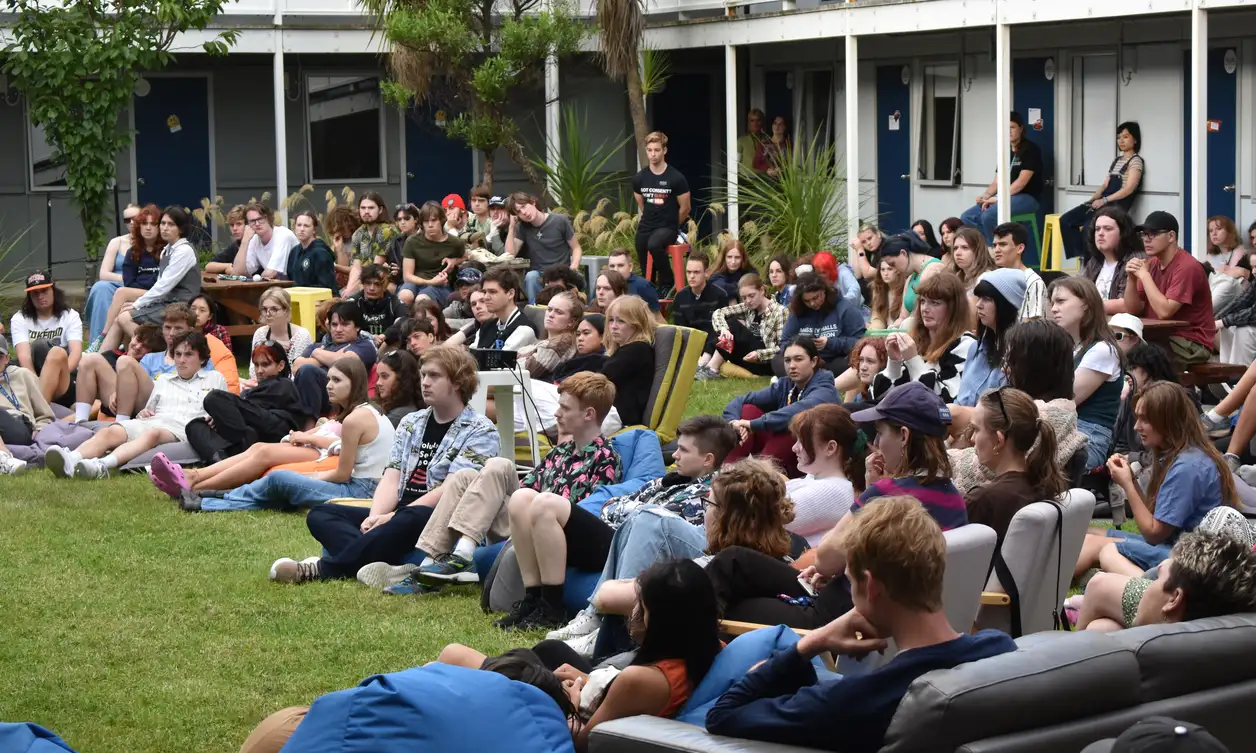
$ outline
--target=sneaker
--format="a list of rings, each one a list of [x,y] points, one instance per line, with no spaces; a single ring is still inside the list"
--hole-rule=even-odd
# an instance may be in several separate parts
[[[546,639],[555,640],[567,641],[597,632],[601,625],[601,618],[597,613],[590,610],[584,610],[577,614],[573,620],[563,627],[548,633]]]
[[[418,567],[412,564],[392,565],[385,562],[375,562],[364,566],[357,571],[356,578],[362,584],[372,588],[382,590],[402,582]]]
[[[202,499],[200,494],[189,489],[183,489],[180,493],[178,500],[179,506],[182,511],[191,512],[202,511]]]
[[[461,584],[478,583],[480,579],[478,574],[472,570],[473,562],[455,554],[451,553],[437,557],[435,561],[418,569],[417,578],[426,583],[454,583]]]
[[[1223,456],[1232,474],[1237,472],[1241,466],[1241,459],[1236,455],[1226,452]]]
[[[281,558],[273,563],[269,572],[269,579],[277,582],[290,583],[300,583],[308,581],[323,579],[318,560],[311,561],[308,559],[300,562],[287,558]]]
[[[438,592],[442,589],[440,585],[429,585],[421,582],[412,574],[394,585],[389,586],[383,589],[383,593],[394,595],[421,595]]]
[[[587,659],[592,659],[597,641],[598,635],[598,631],[596,630],[586,635],[566,640],[565,644],[578,654]]]
[[[707,381],[720,378],[720,374],[706,366],[704,366],[697,369],[695,373],[695,379],[698,381]]]
[[[515,625],[514,630],[526,631],[537,630],[550,630],[565,626],[567,622],[567,610],[562,604],[554,605],[541,601],[529,614],[525,616]]]
[[[87,459],[77,461],[74,467],[74,475],[79,478],[96,480],[109,478],[109,470],[100,459]]]
[[[505,616],[494,621],[492,625],[503,630],[512,630],[530,614],[539,604],[539,599],[525,594],[524,598],[514,603],[510,612]]]
[[[1242,465],[1236,472],[1240,479],[1241,479],[1250,486],[1256,487],[1256,465]]]
[[[9,475],[18,475],[22,473],[26,470],[27,465],[26,461],[21,460],[14,458],[10,453],[0,453],[0,474]]]
[[[1224,417],[1217,421],[1212,421],[1206,412],[1201,414],[1200,419],[1202,425],[1205,432],[1209,437],[1216,438],[1223,438],[1232,434],[1232,428],[1230,418]]]
[[[49,447],[45,452],[44,457],[45,467],[57,478],[73,478],[76,464],[81,457],[76,452],[60,446]]]

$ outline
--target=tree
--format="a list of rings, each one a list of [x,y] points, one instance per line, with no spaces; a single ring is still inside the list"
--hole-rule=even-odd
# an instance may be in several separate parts
[[[647,162],[645,152],[645,140],[650,130],[647,120],[640,65],[641,43],[644,26],[644,0],[597,0],[597,20],[600,33],[600,55],[603,69],[612,80],[625,80],[638,157],[638,166],[644,166]]]
[[[416,102],[454,113],[446,128],[449,135],[484,153],[483,182],[491,187],[494,176],[494,160],[497,149],[503,149],[536,186],[544,187],[544,180],[524,151],[519,136],[511,94],[523,88],[539,86],[547,56],[563,57],[576,53],[587,29],[575,17],[565,0],[548,3],[543,11],[538,0],[360,0],[366,9],[379,17],[379,26],[391,47],[390,68],[392,80],[382,84],[387,99],[406,109]]]
[[[7,11],[17,15],[10,29],[11,41],[4,49],[3,71],[26,99],[31,121],[42,129],[53,151],[53,159],[64,160],[67,186],[71,192],[86,236],[87,280],[94,278],[93,264],[108,241],[106,219],[115,173],[115,156],[130,145],[132,134],[119,126],[122,114],[131,103],[135,83],[142,72],[162,70],[175,59],[170,49],[180,33],[205,29],[227,0],[60,0],[54,4],[43,0],[4,0]],[[224,31],[201,47],[211,55],[224,55],[239,35],[237,31]]]

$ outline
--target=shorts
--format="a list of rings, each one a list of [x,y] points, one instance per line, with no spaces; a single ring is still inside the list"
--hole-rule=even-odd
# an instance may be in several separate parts
[[[48,340],[38,340],[30,342],[32,362],[37,375],[42,373],[44,364],[51,349],[55,347],[65,349],[61,345]],[[75,403],[77,370],[70,372],[68,386],[66,391],[55,397],[51,402],[71,409]]]
[[[1168,339],[1172,354],[1183,366],[1187,366],[1206,363],[1211,359],[1212,354],[1210,349],[1199,343],[1179,336],[1172,336]]]
[[[1128,580],[1123,590],[1121,602],[1123,626],[1129,628],[1134,626],[1138,608],[1142,596],[1154,582],[1144,577],[1135,577]]]
[[[398,288],[398,294],[402,291],[408,291],[416,296],[424,295],[431,299],[443,308],[447,303],[452,295],[452,291],[449,287],[428,285],[422,286],[407,282]]]
[[[134,441],[145,431],[149,429],[163,429],[175,436],[175,441],[179,442],[186,441],[186,423],[179,425],[167,418],[160,416],[154,416],[149,418],[139,418],[122,421],[117,424],[125,429],[127,436],[127,441]]]
[[[162,299],[155,302],[149,303],[142,307],[134,306],[130,311],[132,321],[136,324],[153,324],[159,326],[163,325],[165,310],[171,303],[181,302],[171,299]]]
[[[1148,544],[1142,536],[1121,531],[1117,529],[1109,529],[1106,533],[1107,537],[1121,540],[1117,544],[1117,552],[1143,570],[1148,570],[1158,565],[1170,556],[1172,548],[1172,543],[1165,543],[1154,545]]]
[[[567,566],[586,572],[601,572],[609,556],[614,534],[614,530],[598,516],[572,502],[572,509],[564,529],[564,533],[567,544]]]

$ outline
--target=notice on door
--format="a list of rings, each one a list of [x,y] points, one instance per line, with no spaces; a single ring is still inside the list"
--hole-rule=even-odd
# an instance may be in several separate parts
[[[182,129],[180,120],[177,115],[172,114],[168,116],[166,122],[171,133],[179,133]]]
[[[1207,120],[1207,133],[1219,133],[1221,130],[1221,120]]]
[[[895,111],[888,119],[888,131],[899,131],[901,122],[901,111]]]

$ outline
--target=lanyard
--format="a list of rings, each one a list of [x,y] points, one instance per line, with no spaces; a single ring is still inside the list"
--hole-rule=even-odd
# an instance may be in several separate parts
[[[21,403],[12,389],[8,373],[7,366],[4,370],[3,378],[4,384],[0,386],[0,392],[11,404],[15,410],[21,412]]]

